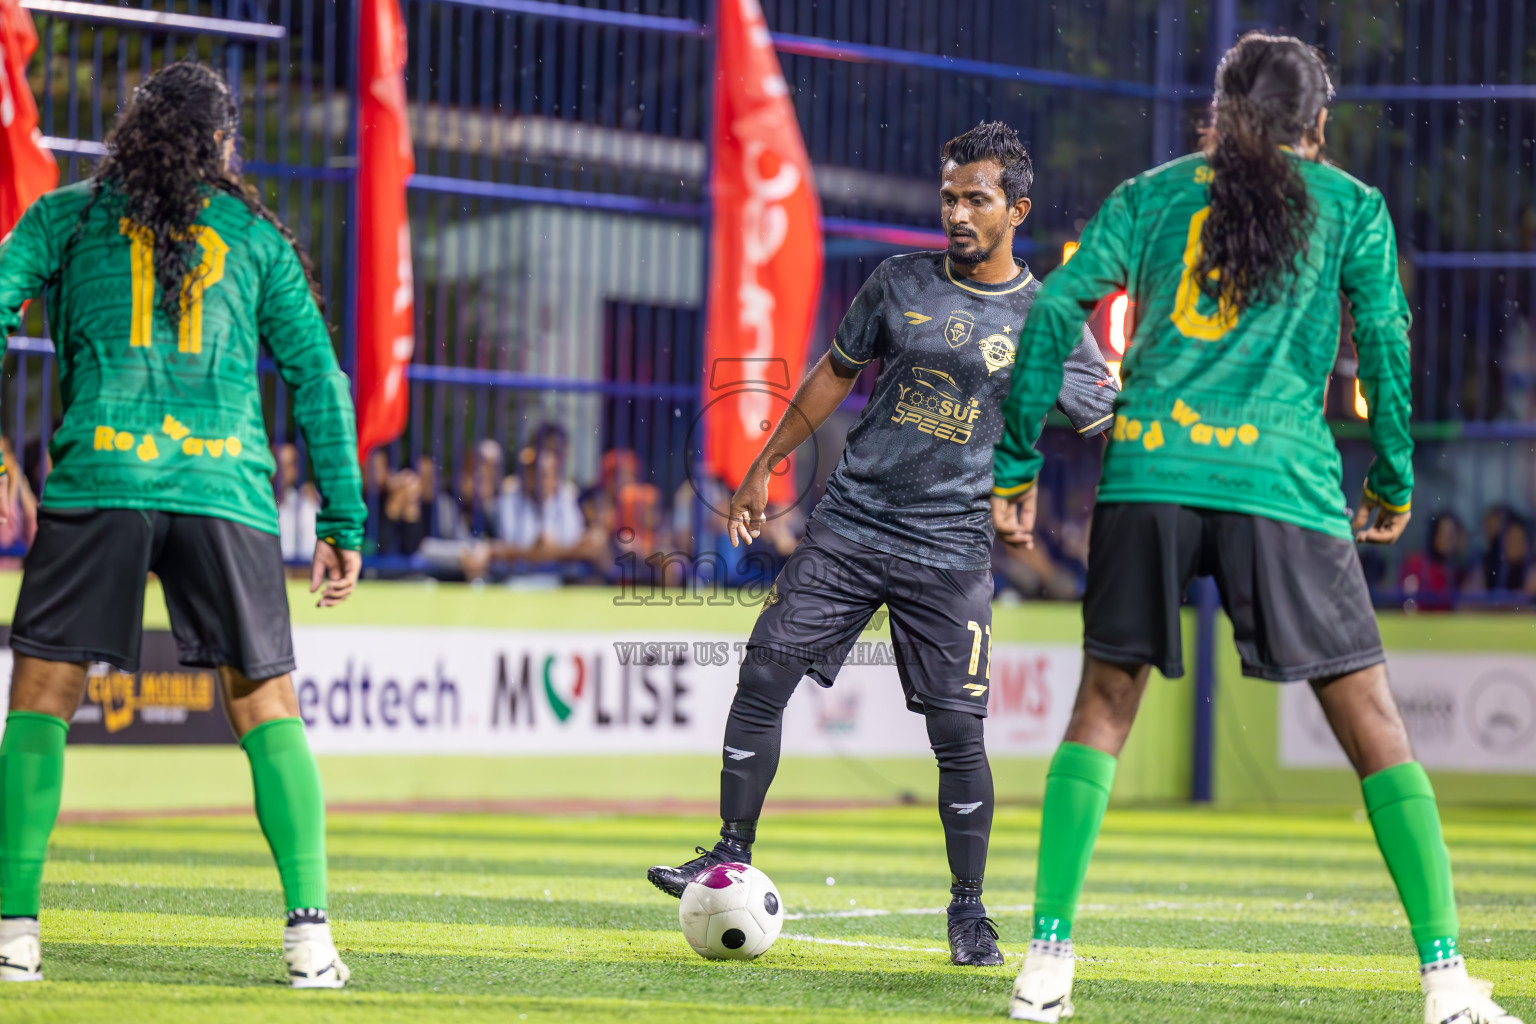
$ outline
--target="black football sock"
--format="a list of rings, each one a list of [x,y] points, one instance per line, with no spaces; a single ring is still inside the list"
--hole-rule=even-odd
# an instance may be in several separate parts
[[[737,692],[730,711],[725,731],[721,778],[722,843],[740,845],[748,856],[767,791],[776,773],[780,755],[783,711],[806,669],[807,661],[764,648],[748,648],[740,673]]]
[[[732,860],[751,864],[751,845],[755,841],[756,821],[752,821],[723,821],[720,833],[721,838],[714,847],[715,852],[727,856]]]
[[[926,714],[928,733],[939,767],[939,811],[945,834],[947,854],[952,877],[952,912],[979,913],[993,812],[993,781],[983,739],[983,719],[971,712],[931,709]]]

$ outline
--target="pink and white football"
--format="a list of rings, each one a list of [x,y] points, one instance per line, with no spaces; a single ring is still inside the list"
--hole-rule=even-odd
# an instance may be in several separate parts
[[[680,904],[680,923],[685,938],[694,950],[707,959],[751,960],[766,952],[780,934],[784,920],[783,906],[777,889],[765,873],[747,864],[730,862],[713,866],[700,875],[684,889]]]

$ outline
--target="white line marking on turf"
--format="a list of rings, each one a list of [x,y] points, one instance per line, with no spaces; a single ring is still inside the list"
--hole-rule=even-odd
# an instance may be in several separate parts
[[[845,919],[868,918],[902,915],[938,915],[947,913],[947,907],[937,907],[913,908],[897,910],[877,909],[870,908],[844,911],[790,914],[785,915],[785,921],[821,919]],[[1032,909],[1032,903],[991,908],[996,913],[1026,912]]]
[[[876,943],[858,940],[848,940],[796,934],[785,934],[780,936],[781,940],[799,941],[838,946],[909,952],[948,953],[949,950],[936,947],[929,947]]]

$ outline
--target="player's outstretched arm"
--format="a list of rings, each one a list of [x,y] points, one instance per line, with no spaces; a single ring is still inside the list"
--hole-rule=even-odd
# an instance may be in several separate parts
[[[356,559],[361,547],[366,510],[363,499],[353,409],[347,377],[340,371],[326,324],[310,294],[303,268],[291,247],[274,229],[265,243],[274,246],[264,281],[258,316],[259,332],[292,396],[294,416],[307,447],[322,501],[315,526],[321,545]],[[341,599],[328,600],[329,593],[318,602],[324,607]],[[349,593],[356,579],[355,572],[344,590]],[[316,566],[320,567],[322,554],[317,547]]]
[[[800,386],[790,406],[752,464],[731,502],[728,518],[728,535],[734,548],[741,542],[749,544],[761,533],[765,520],[770,475],[774,468],[814,433],[844,401],[850,392],[859,371],[831,358],[830,352],[816,363]]]

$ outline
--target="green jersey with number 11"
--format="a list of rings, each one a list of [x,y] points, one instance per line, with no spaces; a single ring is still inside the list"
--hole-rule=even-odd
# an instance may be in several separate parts
[[[1212,171],[1202,155],[1185,156],[1119,185],[1085,230],[1076,256],[1047,277],[1024,329],[1004,413],[1006,429],[995,451],[994,493],[1005,498],[1026,491],[1042,462],[1034,447],[1043,417],[1061,384],[1063,360],[1079,338],[1081,322],[1102,298],[1124,288],[1138,309],[1098,496],[1101,502],[1157,502],[1252,513],[1349,539],[1339,454],[1324,415],[1324,390],[1338,353],[1342,292],[1350,299],[1362,391],[1367,403],[1375,458],[1366,480],[1366,496],[1393,510],[1407,510],[1412,488],[1408,308],[1398,276],[1395,234],[1382,196],[1337,168],[1292,155],[1317,213],[1293,279],[1273,304],[1252,306],[1240,314],[1206,296],[1195,280]]]
[[[269,351],[292,396],[294,417],[305,438],[322,500],[316,535],[346,549],[359,549],[365,517],[348,380],[339,369],[326,325],[310,294],[299,258],[277,229],[230,195],[210,191],[206,208],[191,229],[202,266],[181,288],[179,325],[161,312],[153,263],[154,235],[122,214],[122,202],[108,190],[90,205],[95,185],[86,181],[38,198],[0,247],[0,343],[17,329],[22,303],[46,289],[46,311],[57,351],[64,419],[49,444],[54,466],[44,493],[44,507],[140,508],[225,518],[275,535],[278,531],[270,454],[257,373],[261,346]]]

